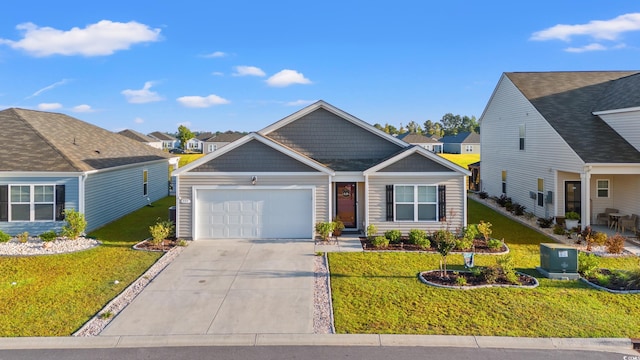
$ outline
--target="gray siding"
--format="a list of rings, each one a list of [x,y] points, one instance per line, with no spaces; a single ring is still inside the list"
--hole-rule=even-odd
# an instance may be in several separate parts
[[[290,157],[272,148],[257,140],[252,140],[245,144],[207,162],[191,170],[193,172],[317,172],[317,170]]]
[[[148,170],[148,198],[152,202],[168,196],[168,179],[169,173],[167,161],[153,163],[109,171],[95,173],[88,176],[85,186],[85,217],[87,221],[87,232],[94,230],[148,204],[147,196],[143,196],[143,170]]]
[[[419,154],[414,153],[401,160],[398,161],[380,170],[380,172],[451,172],[452,170],[438,163]]]
[[[438,177],[419,175],[408,177],[387,176],[379,175],[369,177],[368,197],[369,201],[368,207],[369,211],[369,224],[373,224],[378,228],[378,233],[382,234],[386,231],[395,229],[400,230],[406,235],[412,229],[421,229],[430,232],[447,228],[453,231],[461,228],[466,225],[464,222],[466,217],[463,212],[466,193],[464,185],[464,177],[453,172],[451,177]],[[446,185],[446,196],[447,222],[441,222],[437,221],[429,222],[400,222],[386,221],[386,185],[394,185],[397,184],[409,184],[442,185]]]
[[[348,121],[324,109],[319,109],[293,122],[271,132],[266,136],[324,164],[330,164],[334,170],[343,171],[350,171],[363,170],[377,162],[372,160],[382,160],[398,152],[402,147],[384,139],[377,135]]]
[[[178,180],[180,184],[177,203],[177,237],[185,239],[193,239],[192,229],[193,225],[192,216],[192,209],[193,201],[192,196],[193,187],[220,185],[228,185],[233,186],[246,185],[250,185],[250,179],[245,176],[218,176],[214,175],[208,176],[189,176],[189,174],[182,174]],[[288,186],[292,185],[305,186],[315,186],[315,216],[314,223],[321,221],[326,221],[329,219],[328,202],[329,190],[328,175],[318,173],[318,175],[304,176],[263,175],[256,173],[258,177],[258,186]],[[181,200],[190,199],[189,203],[182,203]]]
[[[17,185],[21,184],[28,185],[46,184],[65,185],[65,209],[78,209],[78,185],[79,181],[77,176],[72,177],[54,177],[32,178],[4,177],[0,179],[0,185]],[[65,222],[63,221],[39,221],[35,222],[0,222],[0,230],[11,235],[15,235],[26,231],[33,235],[37,235],[49,230],[60,231]]]

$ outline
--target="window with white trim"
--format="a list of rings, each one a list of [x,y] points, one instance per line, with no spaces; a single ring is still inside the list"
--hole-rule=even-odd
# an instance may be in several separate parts
[[[472,152],[473,150],[473,145],[466,145],[465,150],[467,152]]]
[[[54,185],[11,185],[9,191],[9,206],[8,221],[55,221],[55,196]]]
[[[596,185],[597,197],[600,198],[608,198],[609,196],[609,188],[610,188],[608,179],[599,179],[596,181]]]
[[[208,144],[208,152],[212,152],[216,150],[217,148],[216,144]]]
[[[437,186],[429,185],[395,185],[394,193],[395,221],[437,221]]]
[[[147,196],[148,194],[148,170],[143,170],[143,196]]]
[[[542,207],[543,205],[544,207],[544,179],[538,177],[537,182],[537,205]]]
[[[519,150],[525,150],[525,134],[526,134],[525,130],[525,126],[526,125],[522,124],[520,125],[519,126]]]

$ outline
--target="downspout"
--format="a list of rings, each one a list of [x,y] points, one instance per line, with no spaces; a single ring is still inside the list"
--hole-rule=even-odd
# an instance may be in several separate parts
[[[84,214],[85,212],[85,208],[86,198],[85,200],[86,193],[85,189],[86,183],[86,179],[88,178],[89,172],[84,172],[83,174],[78,177],[79,182],[78,197],[79,195],[78,204],[78,212]]]

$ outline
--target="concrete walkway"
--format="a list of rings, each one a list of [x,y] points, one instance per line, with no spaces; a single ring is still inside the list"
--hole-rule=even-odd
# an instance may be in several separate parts
[[[152,336],[175,335],[250,334],[260,333],[277,334],[313,334],[314,244],[308,240],[203,240],[195,241],[186,249],[135,298],[103,331],[100,336]]]

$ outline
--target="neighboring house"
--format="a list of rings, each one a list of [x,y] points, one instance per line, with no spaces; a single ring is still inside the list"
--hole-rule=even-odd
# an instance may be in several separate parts
[[[410,133],[406,133],[398,136],[398,138],[410,144],[421,146],[427,150],[437,153],[441,153],[442,151],[443,143],[431,137],[425,136],[421,134]]]
[[[413,228],[431,231],[444,228],[457,229],[466,226],[466,203],[465,180],[469,171],[419,146],[412,146],[325,102],[319,101],[255,133],[251,133],[236,141],[189,164],[173,173],[177,178],[177,237],[188,239],[245,238],[292,238],[313,239],[315,223],[332,220],[339,215],[346,227],[345,231],[364,231],[368,225],[376,225],[379,235],[390,229],[399,229],[406,235]]]
[[[213,133],[209,132],[203,132],[188,140],[185,145],[185,150],[186,150],[194,152],[203,152],[205,139],[206,140],[214,135]]]
[[[117,133],[122,135],[134,140],[158,149],[162,149],[163,145],[162,141],[155,139],[143,134],[133,130],[129,129],[125,129]]]
[[[445,136],[439,140],[443,143],[443,153],[460,154],[477,154],[481,153],[480,144],[480,135],[474,132],[462,132],[454,135]]]
[[[169,154],[112,132],[63,114],[11,108],[0,112],[0,121],[4,129],[0,133],[0,143],[4,144],[0,157],[0,230],[12,235],[25,232],[35,235],[51,230],[59,231],[64,224],[64,210],[75,209],[84,214],[87,222],[87,231],[93,230],[135,210],[168,195]]]
[[[162,141],[162,149],[165,150],[169,150],[174,149],[179,147],[179,140],[172,136],[161,132],[158,131],[148,134],[149,137]]]
[[[210,153],[227,145],[232,142],[241,138],[245,135],[244,134],[238,133],[221,133],[223,134],[214,135],[204,141],[203,146],[203,153],[206,154]]]
[[[480,119],[482,144],[481,181],[482,190],[493,196],[505,194],[539,217],[563,216],[568,211],[575,211],[581,214],[581,226],[585,227],[596,222],[597,214],[608,208],[618,209],[622,214],[640,214],[640,96],[640,71],[599,71],[595,72],[543,72],[503,73]]]

